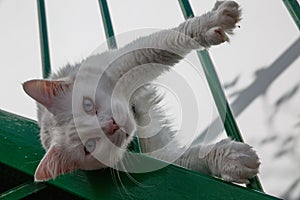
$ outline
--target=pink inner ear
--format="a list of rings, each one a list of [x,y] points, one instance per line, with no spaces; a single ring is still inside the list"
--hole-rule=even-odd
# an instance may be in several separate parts
[[[32,80],[28,81],[23,84],[23,88],[26,93],[38,102],[48,108],[52,106],[54,102],[56,97],[61,95],[64,94],[65,90],[69,88],[70,84],[65,82],[66,81],[45,80]]]
[[[71,160],[67,155],[64,155],[63,150],[54,146],[52,146],[47,152],[38,166],[35,173],[35,180],[36,182],[49,180],[49,179],[53,179],[62,174],[64,174],[73,171],[78,168],[75,161]]]

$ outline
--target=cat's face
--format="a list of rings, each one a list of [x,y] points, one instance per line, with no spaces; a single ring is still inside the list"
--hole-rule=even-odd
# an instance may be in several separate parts
[[[47,108],[44,119],[40,122],[42,131],[47,132],[41,135],[41,139],[44,146],[48,149],[46,154],[40,163],[36,171],[35,178],[38,182],[54,178],[59,175],[77,169],[82,169],[89,170],[102,168],[107,166],[112,167],[118,163],[122,158],[127,146],[130,142],[136,128],[136,124],[132,113],[125,98],[122,94],[112,94],[111,90],[112,86],[106,81],[102,85],[98,83],[95,88],[90,86],[94,85],[92,77],[79,77],[55,81],[47,80],[33,80],[26,82],[23,86],[25,91],[40,104]]]

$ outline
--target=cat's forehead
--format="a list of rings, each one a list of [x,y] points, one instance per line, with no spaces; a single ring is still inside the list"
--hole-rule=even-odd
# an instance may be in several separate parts
[[[92,74],[98,77],[102,77],[101,76],[109,67],[111,63],[110,59],[106,56],[103,54],[99,55],[97,55],[88,57],[87,59],[82,62],[81,63],[80,67],[79,68],[78,73],[80,76],[82,72],[84,76],[86,74],[92,75],[90,74]]]
[[[84,66],[86,67],[81,67],[76,76],[73,87],[73,92],[77,90],[80,93],[85,93],[85,95],[94,95],[94,97],[96,93],[104,93],[104,92],[109,90],[109,88],[113,85],[109,79],[109,77],[106,72],[101,69],[96,69],[95,70],[93,66]]]
[[[86,68],[81,68],[81,69],[78,73],[74,82],[73,89],[73,93],[77,93],[81,95],[82,96],[95,96],[96,93],[99,93],[99,86],[102,74],[104,74],[99,70],[95,70],[91,69],[90,71],[90,67],[84,67]]]

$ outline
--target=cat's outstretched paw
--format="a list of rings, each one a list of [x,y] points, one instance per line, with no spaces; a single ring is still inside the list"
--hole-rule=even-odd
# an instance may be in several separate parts
[[[209,163],[209,167],[213,175],[220,177],[224,180],[229,182],[244,183],[249,183],[249,179],[253,177],[257,174],[259,170],[258,170],[260,163],[259,159],[256,153],[252,148],[252,147],[247,144],[233,141],[229,139],[225,139],[215,144],[210,153],[208,161]]]
[[[221,27],[222,27],[223,30],[228,33],[232,33],[232,31],[236,26],[236,25],[241,19],[241,10],[238,4],[234,1],[226,1],[222,2],[217,2],[218,6],[216,10],[217,18],[217,25]]]
[[[210,45],[217,45],[229,40],[229,38],[226,34],[226,33],[231,34],[233,33],[233,29],[235,28],[237,23],[241,20],[241,10],[239,6],[236,2],[232,1],[217,1],[213,10],[215,12],[216,20],[214,24],[213,23],[213,27],[208,30],[205,35],[207,40]]]

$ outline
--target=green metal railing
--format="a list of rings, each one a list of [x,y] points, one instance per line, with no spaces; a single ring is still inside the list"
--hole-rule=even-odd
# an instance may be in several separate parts
[[[296,24],[299,30],[300,30],[300,8],[299,4],[297,0],[283,0],[283,1],[289,12]]]
[[[99,5],[103,23],[106,37],[107,41],[107,44],[109,49],[113,49],[117,48],[117,45],[115,37],[111,19],[107,2],[106,0],[98,0]]]
[[[116,39],[115,37],[112,23],[109,10],[108,5],[106,0],[98,0],[99,4],[100,10],[102,17],[103,24],[106,37],[106,41],[109,49],[113,49],[117,48],[117,44]],[[140,153],[142,152],[140,147],[140,143],[137,135],[136,133],[132,142],[129,146],[129,150],[133,152]]]
[[[207,50],[203,50],[201,51],[197,51],[197,53],[205,73],[206,78],[213,96],[215,103],[221,119],[224,125],[227,135],[236,141],[243,142],[243,139],[232,112],[229,104],[224,93],[220,82],[212,61]],[[188,0],[179,0],[179,1],[185,20],[194,16],[192,9]],[[250,184],[247,185],[247,187],[261,191],[263,191],[262,187],[259,180],[257,176],[250,180]]]
[[[43,77],[46,78],[50,75],[51,71],[50,51],[48,40],[47,21],[46,16],[45,1],[43,0],[37,0],[37,8],[38,16],[40,40],[40,49],[41,53],[42,69]]]
[[[127,198],[132,196],[145,199],[165,198],[167,194],[169,198],[176,199],[184,198],[189,199],[242,199],[277,199],[268,195],[241,187],[233,184],[227,183],[217,179],[175,166],[169,165],[168,167],[154,172],[139,174],[132,174],[131,178],[125,173],[119,172],[124,185],[128,186],[130,194],[125,190],[123,185],[116,185],[109,173],[101,171],[87,172],[79,171],[75,173],[62,176],[56,180],[45,183],[33,183],[32,179],[1,194],[0,199],[19,199],[28,196],[37,192],[42,192],[53,185],[64,190],[83,198],[93,199],[97,198],[114,199]],[[39,161],[42,157],[44,153],[37,136],[40,131],[35,121],[0,110],[0,153],[0,171],[2,164],[17,170],[18,173],[28,174],[32,177]],[[203,68],[220,116],[223,122],[227,135],[238,141],[243,141],[229,104],[226,98],[207,50],[197,52]],[[43,77],[47,78],[51,72],[51,67],[50,50],[48,42],[47,22],[45,4],[45,0],[37,0],[38,19],[39,25],[41,58],[43,73]],[[114,33],[107,2],[106,0],[98,0],[100,10],[109,49],[117,48],[117,44]],[[295,0],[283,0],[283,1],[299,29],[300,25],[300,11],[298,2]],[[180,4],[185,18],[193,17],[193,12],[188,0],[178,0]],[[248,187],[262,191],[262,188],[257,177],[253,179]],[[139,185],[132,182],[132,177],[145,185],[158,186],[149,191]],[[132,144],[133,151],[137,152],[141,152],[138,138],[136,138]],[[211,188],[219,192],[217,195],[211,192]],[[151,158],[146,158],[154,162],[162,162]],[[178,193],[177,188],[182,188],[181,193]],[[148,195],[138,196],[146,192]]]
[[[29,182],[20,185],[7,191],[0,195],[0,199],[4,200],[5,199],[21,199],[37,192],[41,190],[46,188],[47,186],[46,184]]]

